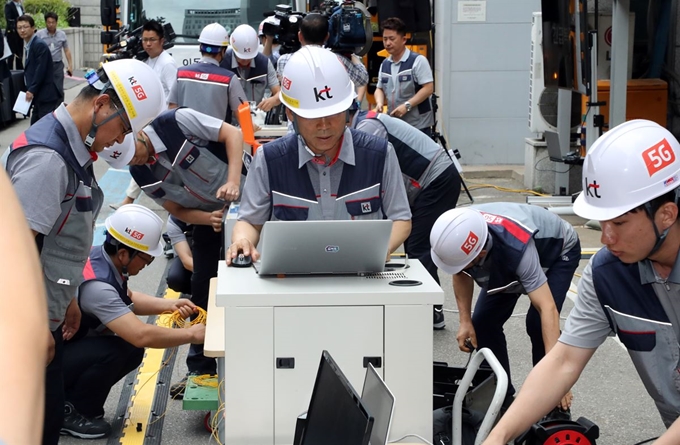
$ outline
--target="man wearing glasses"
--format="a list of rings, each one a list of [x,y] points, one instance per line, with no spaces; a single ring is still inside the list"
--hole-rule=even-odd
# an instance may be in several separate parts
[[[144,356],[144,348],[167,348],[189,343],[203,343],[206,325],[198,324],[185,329],[169,329],[142,321],[137,315],[157,315],[178,310],[185,319],[196,312],[196,307],[188,298],[179,300],[159,298],[128,289],[128,277],[135,276],[163,252],[162,230],[164,222],[155,213],[143,206],[132,204],[120,208],[106,220],[106,239],[102,245],[93,247],[83,273],[85,281],[79,286],[77,299],[82,315],[80,329],[75,336],[64,344],[64,383],[66,396],[64,424],[61,431],[80,438],[89,439],[104,437],[110,433],[110,424],[103,418],[105,402],[113,385],[139,366]]]
[[[158,22],[154,20],[150,20],[143,25],[142,41],[144,50],[149,56],[144,62],[153,69],[160,79],[162,84],[167,102],[169,95],[177,80],[177,66],[175,61],[169,53],[164,50],[163,46],[165,42],[163,26]]]
[[[129,59],[106,63],[97,72],[91,71],[86,75],[88,83],[68,106],[63,104],[30,127],[11,144],[7,159],[6,168],[36,242],[40,256],[47,296],[50,337],[49,364],[46,370],[46,398],[43,444],[57,444],[64,416],[64,401],[62,368],[63,334],[77,330],[80,322],[80,311],[74,299],[78,286],[83,280],[83,270],[92,245],[94,224],[103,201],[103,194],[95,179],[92,164],[98,153],[117,142],[122,144],[125,134],[142,128],[163,109],[164,103],[161,83],[151,69],[141,61]],[[52,80],[51,65],[47,71]]]
[[[16,30],[25,43],[24,49],[25,53],[25,63],[24,74],[26,89],[26,101],[32,101],[31,125],[47,114],[52,112],[57,106],[60,96],[54,78],[51,52],[47,44],[42,39],[36,38],[34,18],[28,15],[23,15],[17,18]]]

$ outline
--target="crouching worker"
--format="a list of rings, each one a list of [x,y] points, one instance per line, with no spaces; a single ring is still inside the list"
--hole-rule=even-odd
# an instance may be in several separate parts
[[[166,348],[189,343],[204,343],[205,325],[198,324],[185,329],[169,329],[144,322],[136,316],[178,311],[187,318],[197,310],[190,300],[168,300],[129,290],[127,286],[128,277],[136,275],[162,253],[162,220],[150,210],[142,206],[131,204],[122,207],[106,220],[106,240],[103,245],[93,247],[83,273],[85,281],[79,286],[77,298],[82,314],[81,327],[77,334],[64,345],[65,418],[61,433],[87,439],[104,437],[110,433],[110,426],[103,418],[105,402],[112,386],[141,364],[145,347]]]

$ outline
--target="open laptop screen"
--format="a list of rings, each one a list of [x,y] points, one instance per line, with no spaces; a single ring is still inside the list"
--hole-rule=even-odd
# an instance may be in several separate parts
[[[373,418],[366,409],[360,398],[338,366],[327,351],[323,351],[307,415],[306,425],[301,444],[306,445],[368,445],[373,424]]]
[[[362,401],[368,410],[374,417],[374,421],[370,441],[370,445],[386,445],[392,420],[395,402],[395,398],[372,364],[369,363],[362,392]]]
[[[261,260],[254,265],[259,275],[291,274],[351,274],[383,272],[388,251],[392,220],[324,220],[322,221],[271,221],[264,224],[262,235],[258,248],[261,254]]]

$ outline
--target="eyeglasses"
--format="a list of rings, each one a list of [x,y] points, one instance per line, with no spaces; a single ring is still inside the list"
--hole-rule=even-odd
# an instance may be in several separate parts
[[[110,102],[116,111],[117,114],[120,118],[123,124],[123,134],[124,136],[129,134],[132,133],[132,129],[130,124],[127,122],[123,116],[122,112],[118,107],[112,99],[111,102]]]
[[[30,29],[33,27],[29,26],[16,26],[16,29],[19,30],[25,30]]]
[[[151,264],[154,261],[155,257],[149,255],[138,251],[138,252],[135,253],[135,256],[139,258],[146,263],[147,266]]]
[[[157,41],[161,39],[158,38],[142,38],[142,42],[145,43],[152,43]]]

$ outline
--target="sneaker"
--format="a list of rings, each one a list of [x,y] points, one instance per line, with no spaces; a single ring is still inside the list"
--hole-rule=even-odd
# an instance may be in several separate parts
[[[66,434],[83,439],[94,439],[106,437],[110,434],[111,428],[110,424],[101,418],[97,418],[89,419],[76,411],[71,403],[66,402],[64,408],[65,417],[61,431],[62,436]]]
[[[189,372],[178,382],[171,385],[170,390],[170,396],[173,400],[177,399],[178,400],[182,400],[184,395],[188,377],[198,375],[200,374],[196,372]]]
[[[435,306],[433,313],[434,314],[433,321],[433,329],[438,330],[444,329],[445,325],[445,319],[444,315],[443,310],[442,308],[436,308]]]

